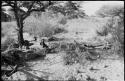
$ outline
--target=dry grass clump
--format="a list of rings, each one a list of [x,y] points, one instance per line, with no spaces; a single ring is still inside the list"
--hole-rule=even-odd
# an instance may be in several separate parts
[[[64,61],[65,65],[72,65],[73,63],[77,63],[79,60],[78,54],[77,53],[72,51],[68,51],[67,53],[66,51],[66,56],[64,56]]]
[[[102,30],[96,30],[97,35],[100,36],[107,36],[109,32],[107,27],[103,27]]]
[[[37,20],[38,21],[31,22],[27,22],[27,24],[25,28],[25,32],[26,31],[31,34],[34,35],[35,35],[42,37],[50,37],[55,34],[61,33],[66,31],[63,27],[59,27],[59,25],[53,25],[49,23],[41,23],[41,22]]]
[[[7,38],[2,42],[1,47],[1,51],[5,51],[10,45],[16,42],[15,39],[12,38],[7,36]]]
[[[67,49],[65,50],[66,54],[66,56],[65,54],[63,58],[64,60],[64,64],[67,65],[71,65],[75,63],[81,63],[83,59],[86,60],[83,58],[87,56],[85,56],[86,52],[81,52],[81,51],[75,44],[71,43],[69,44],[67,44]]]
[[[55,34],[61,33],[67,31],[64,29],[64,25],[62,24],[65,24],[62,17],[58,17],[54,18],[50,17],[50,14],[46,12],[46,13],[41,14],[38,18],[33,16],[33,15],[29,17],[25,20],[26,23],[24,25],[24,31],[25,31],[33,35],[36,35],[40,37],[49,37]],[[59,22],[60,21],[62,22]]]
[[[5,35],[3,36],[10,35],[15,32],[15,28],[17,27],[16,22],[2,22],[1,25],[2,30],[2,34],[3,34]]]

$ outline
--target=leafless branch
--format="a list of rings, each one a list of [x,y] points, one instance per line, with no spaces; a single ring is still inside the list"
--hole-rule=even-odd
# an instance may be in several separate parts
[[[4,1],[6,4],[7,5],[13,8],[15,3],[10,1]]]

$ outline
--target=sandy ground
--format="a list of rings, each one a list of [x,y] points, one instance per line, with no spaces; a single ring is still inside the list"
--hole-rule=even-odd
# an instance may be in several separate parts
[[[37,59],[36,61],[32,61],[28,63],[33,66],[29,67],[32,70],[28,72],[32,73],[32,74],[40,77],[44,77],[45,79],[54,80],[67,80],[72,76],[73,76],[78,80],[87,80],[88,75],[89,76],[94,79],[98,81],[124,81],[124,63],[123,59],[122,61],[116,59],[116,60],[107,59],[105,60],[98,60],[94,62],[88,62],[90,61],[86,62],[85,61],[83,65],[77,64],[76,64],[69,66],[64,65],[63,61],[62,56],[64,54],[63,52],[57,55],[58,54],[48,54],[46,58],[45,59],[47,60],[43,60],[42,58]],[[18,72],[13,75],[14,76],[13,79],[15,78],[17,81],[17,79],[21,79],[22,81],[22,79],[26,80],[27,78],[27,76],[25,75],[21,75],[21,72]],[[91,68],[93,68],[96,70],[91,70]],[[115,56],[114,58],[116,58]]]
[[[83,61],[83,64],[74,64],[70,66],[64,65],[63,60],[62,58],[65,53],[66,52],[61,52],[57,54],[47,54],[46,58],[44,60],[41,58],[38,59],[33,61],[28,62],[30,66],[31,65],[33,65],[29,67],[31,71],[27,71],[34,75],[40,77],[44,77],[45,79],[52,80],[68,80],[72,76],[76,78],[76,80],[89,81],[124,81],[124,61],[118,59],[118,56],[113,56],[111,57],[115,59],[98,59],[98,60],[93,62],[87,61]],[[99,26],[96,25],[99,23],[92,23],[84,20],[83,21],[77,21],[80,22],[81,22],[81,24],[80,24],[72,23],[74,22],[76,21],[72,21],[67,24],[68,26],[69,24],[71,25],[67,27],[67,30],[69,30],[69,33],[65,34],[63,34],[55,35],[58,37],[72,39],[84,41],[87,41],[92,39],[97,36],[95,32],[96,28],[97,30]],[[9,78],[13,79],[17,80],[21,79],[26,80],[28,77],[29,76],[21,72],[18,72],[14,74]],[[94,80],[87,80],[88,77],[92,78]],[[93,68],[96,70],[91,70],[91,68]],[[86,24],[82,23],[83,22],[84,21]],[[79,32],[77,35],[76,32]],[[26,69],[25,67],[24,71]]]

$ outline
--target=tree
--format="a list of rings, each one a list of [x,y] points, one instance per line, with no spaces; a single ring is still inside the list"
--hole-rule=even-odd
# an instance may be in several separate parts
[[[85,16],[85,14],[83,10],[80,10],[81,6],[81,4],[77,1],[65,1],[65,3],[62,3],[65,5],[58,5],[49,7],[49,10],[53,10],[51,11],[56,14],[59,13],[64,14],[62,15],[69,17],[67,18],[72,18],[76,17],[74,18],[83,17]]]
[[[104,17],[111,17],[120,16],[118,17],[123,18],[124,14],[124,6],[122,5],[105,5],[103,6],[96,12],[97,16]]]
[[[29,16],[30,16],[31,13],[35,11],[38,11],[45,12],[45,9],[49,7],[49,6],[54,4],[53,3],[52,1],[2,1],[2,7],[6,6],[10,6],[12,11],[14,12],[14,14],[17,24],[18,38],[18,42],[20,47],[22,48],[22,46],[24,42],[23,34],[24,20]]]
[[[84,10],[80,10],[81,6],[81,4],[77,1],[68,1],[64,7],[65,11],[67,16],[69,16],[69,18],[73,18],[84,17],[85,15]],[[81,1],[81,3],[82,3],[82,2]]]

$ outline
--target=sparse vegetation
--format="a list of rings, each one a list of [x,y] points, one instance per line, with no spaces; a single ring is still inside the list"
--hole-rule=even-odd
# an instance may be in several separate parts
[[[86,59],[85,58],[87,55],[87,51],[81,52],[83,49],[79,49],[79,48],[75,43],[71,43],[66,45],[68,46],[67,47],[65,51],[66,51],[66,56],[65,54],[63,58],[64,60],[64,64],[67,65],[71,65],[77,63],[82,63],[84,59],[85,62]]]
[[[60,27],[58,23],[59,22],[54,22],[54,19],[51,18],[51,19],[48,17],[45,18],[44,16],[47,16],[43,14],[43,15],[40,16],[40,18],[36,18],[32,16],[31,15],[28,19],[27,18],[25,22],[27,23],[23,26],[25,26],[24,31],[25,31],[31,34],[32,35],[42,37],[50,37],[55,34],[61,33],[67,31],[63,28],[65,27]],[[43,21],[42,23],[40,22]]]
[[[98,12],[97,10],[97,16],[91,17],[93,16],[84,16],[87,14],[80,10],[80,6],[77,2],[69,1],[64,1],[62,5],[61,1],[57,2],[55,1],[46,3],[46,1],[33,1],[31,5],[28,1],[24,2],[19,1],[21,5],[27,6],[31,6],[34,4],[35,8],[37,3],[43,6],[37,6],[45,9],[41,12],[37,11],[23,16],[19,14],[18,16],[22,17],[24,16],[26,20],[21,21],[17,21],[18,25],[15,21],[9,22],[2,22],[2,42],[1,40],[2,64],[1,69],[3,74],[0,76],[4,77],[9,74],[8,80],[20,80],[24,79],[27,81],[32,78],[32,80],[41,79],[37,75],[46,80],[64,80],[73,81],[80,80],[93,81],[104,80],[122,78],[123,65],[121,59],[124,58],[124,13],[123,6],[106,6],[102,7]],[[25,34],[23,35],[25,39],[23,40],[22,45],[22,49],[19,48],[18,42],[23,39],[18,38],[21,34]],[[8,4],[15,2],[13,1],[4,1]],[[37,37],[37,40],[33,40],[33,37]],[[108,74],[112,76],[108,76],[110,77],[104,76]],[[19,62],[19,69],[17,66]],[[22,76],[21,70],[24,74]],[[49,3],[50,6],[46,6]],[[18,29],[22,27],[24,29]],[[116,74],[116,68],[118,72]],[[21,14],[26,14],[24,12]],[[28,48],[23,48],[25,46]],[[48,8],[44,8],[44,6],[46,7]],[[19,26],[19,22],[21,26]],[[1,79],[5,80],[4,78]],[[99,72],[99,77],[98,75]],[[123,80],[118,80],[121,81]]]

